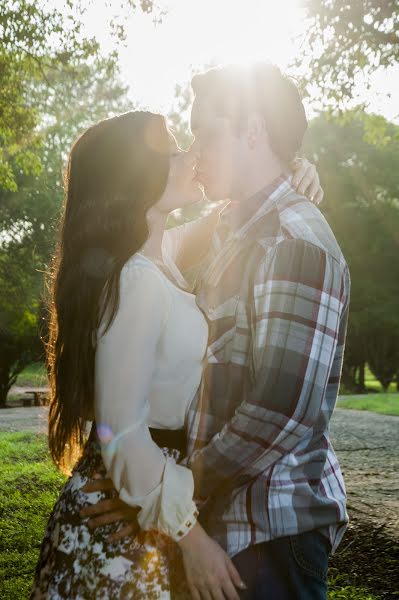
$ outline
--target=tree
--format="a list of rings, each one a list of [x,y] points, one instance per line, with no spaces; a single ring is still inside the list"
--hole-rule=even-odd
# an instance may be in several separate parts
[[[353,96],[356,76],[361,73],[368,78],[379,66],[388,67],[396,64],[399,57],[399,5],[397,0],[351,0],[307,0],[305,4],[308,17],[308,27],[304,37],[301,55],[297,62],[297,67],[301,68],[304,58],[308,63],[307,83],[312,85],[312,95],[316,93],[315,88],[319,89],[319,97],[324,103],[341,104]]]
[[[374,117],[358,111],[351,111],[340,118],[325,114],[312,121],[304,146],[305,154],[317,163],[326,194],[325,201],[321,207],[333,229],[347,259],[351,271],[352,285],[350,318],[343,375],[345,384],[351,387],[362,387],[361,375],[366,361],[385,390],[397,372],[399,364],[399,314],[397,310],[397,298],[399,294],[399,265],[397,259],[399,247],[399,175],[396,167],[399,154],[399,141],[393,141],[389,144],[377,145],[367,140],[367,127]],[[385,121],[384,126],[392,140],[397,140],[398,127]]]
[[[64,14],[44,3],[37,3],[32,0],[16,0],[12,2],[0,0],[0,35],[2,42],[0,52],[0,143],[0,186],[14,191],[17,189],[16,172],[20,171],[27,174],[37,174],[41,167],[38,151],[41,143],[41,137],[37,130],[40,120],[40,112],[36,103],[37,96],[35,92],[39,87],[44,98],[49,97],[52,92],[49,80],[54,74],[72,77],[78,66],[93,57],[99,56],[99,46],[95,40],[86,38],[82,32],[82,24],[79,20],[79,9],[72,10],[72,1],[67,2],[64,9],[70,8],[69,13]]]
[[[40,326],[38,319],[42,313],[43,275],[47,269],[55,241],[55,229],[63,197],[62,174],[66,157],[73,139],[89,125],[101,118],[132,108],[126,99],[126,88],[119,83],[116,64],[113,56],[105,57],[96,54],[87,59],[79,53],[68,57],[68,69],[59,68],[43,59],[41,63],[42,76],[32,80],[31,73],[18,74],[25,95],[29,89],[29,109],[35,116],[35,130],[40,143],[35,147],[34,154],[40,169],[22,169],[18,153],[9,153],[7,159],[9,170],[12,175],[12,185],[3,179],[0,184],[0,406],[5,404],[7,393],[21,370],[31,361],[43,357],[43,350],[38,333]],[[21,147],[22,154],[27,150]]]

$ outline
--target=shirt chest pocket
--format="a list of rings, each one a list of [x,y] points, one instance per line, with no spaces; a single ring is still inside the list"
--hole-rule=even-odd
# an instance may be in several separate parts
[[[226,364],[231,363],[242,365],[247,364],[248,354],[248,347],[250,335],[248,323],[248,317],[245,304],[237,295],[219,304],[205,306],[209,324],[209,339],[207,355],[208,362],[214,363],[214,362]]]
[[[209,287],[203,288],[197,296],[197,304],[210,322],[227,319],[233,319],[235,320],[237,312],[239,300],[239,295],[237,294],[227,297],[222,297],[221,290],[216,287],[207,286]]]

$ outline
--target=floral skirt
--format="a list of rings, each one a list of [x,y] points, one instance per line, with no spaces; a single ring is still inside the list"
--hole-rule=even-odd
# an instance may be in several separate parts
[[[83,455],[63,488],[50,517],[42,544],[30,600],[109,600],[113,599],[130,600],[171,599],[188,600],[190,596],[185,579],[180,549],[172,539],[156,531],[141,531],[135,535],[116,542],[107,542],[106,537],[119,529],[121,522],[91,530],[87,527],[87,520],[78,516],[81,509],[106,497],[105,492],[85,493],[81,489],[95,473],[106,474],[98,442],[91,437],[85,447]],[[163,448],[164,453],[177,459],[176,451]]]

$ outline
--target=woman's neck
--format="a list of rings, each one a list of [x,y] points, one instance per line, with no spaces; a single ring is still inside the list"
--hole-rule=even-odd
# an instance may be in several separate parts
[[[156,207],[152,207],[147,214],[147,218],[149,230],[149,237],[141,248],[141,252],[153,260],[163,261],[162,243],[168,215],[160,211]]]

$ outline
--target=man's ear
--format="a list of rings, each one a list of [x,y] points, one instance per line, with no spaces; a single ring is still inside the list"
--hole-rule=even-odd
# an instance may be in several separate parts
[[[266,129],[264,119],[259,113],[254,112],[249,115],[248,119],[247,132],[247,139],[250,149],[254,149],[257,145],[259,141],[265,134]]]

